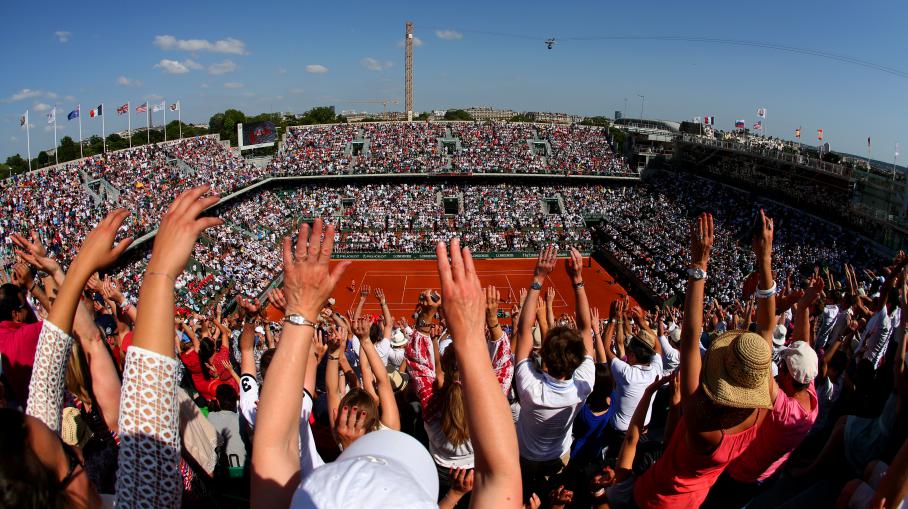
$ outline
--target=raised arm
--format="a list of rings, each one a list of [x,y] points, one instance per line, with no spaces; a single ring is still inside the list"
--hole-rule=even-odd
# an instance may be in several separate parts
[[[553,307],[553,304],[556,293],[554,287],[550,286],[546,289],[545,302],[545,308],[546,320],[548,324],[555,324],[555,319]]]
[[[758,278],[757,289],[755,293],[757,304],[757,321],[759,333],[768,343],[772,348],[772,336],[776,321],[776,309],[775,294],[776,286],[772,270],[772,251],[774,231],[774,224],[773,219],[766,217],[761,208],[759,219],[760,227],[752,239],[752,249],[756,258]]]
[[[681,334],[680,359],[682,403],[686,406],[699,386],[701,366],[702,362],[699,349],[699,339],[702,329],[705,278],[699,278],[695,275],[688,278],[684,311]],[[691,257],[690,269],[706,272],[714,239],[714,222],[711,214],[702,213],[692,225],[690,245]]]
[[[546,278],[554,269],[557,253],[555,247],[551,245],[540,251],[535,268],[532,282],[520,312],[515,351],[515,362],[519,364],[523,360],[529,357],[533,346],[532,327],[536,316],[539,292]]]
[[[794,326],[793,339],[796,340],[804,341],[813,346],[814,340],[814,336],[810,331],[810,309],[818,300],[825,285],[823,278],[819,276],[811,277],[809,288],[804,293],[803,297],[799,300],[795,309],[794,317]]]
[[[603,345],[605,361],[602,362],[610,362],[617,356],[613,350],[615,332],[618,327],[620,301],[616,300],[610,305],[610,318],[603,337]]]
[[[393,317],[387,303],[385,295],[381,288],[374,288],[374,294],[381,308],[383,321],[383,333],[382,338],[390,338],[393,331]]]
[[[268,371],[268,383],[263,385],[259,403],[252,461],[251,500],[253,507],[284,507],[288,505],[300,479],[299,446],[299,418],[306,372],[315,330],[314,321],[350,262],[339,262],[331,270],[329,266],[336,230],[330,225],[325,230],[321,219],[315,219],[311,233],[308,224],[302,224],[294,251],[289,237],[285,237],[283,243],[284,292],[287,300],[287,318],[302,322],[297,325],[288,320]]]
[[[521,482],[516,434],[508,404],[492,371],[483,330],[484,324],[483,293],[468,247],[461,250],[458,238],[451,241],[450,263],[445,243],[439,243],[436,249],[444,306],[444,314],[455,341],[455,353],[460,370],[468,425],[471,431],[471,439],[475,454],[475,474],[472,504],[476,507],[521,507]]]
[[[486,288],[485,295],[486,311],[485,315],[486,319],[486,325],[489,331],[491,341],[497,341],[504,335],[498,320],[498,309],[500,294],[495,286],[490,285]]]
[[[400,416],[396,401],[387,371],[378,354],[366,331],[365,339],[361,341],[361,354],[364,353],[374,375],[378,389],[378,394],[381,411],[381,422],[389,428],[396,430],[400,430]],[[368,331],[369,320],[361,317],[359,321],[361,322],[361,327]]]
[[[591,314],[593,338],[595,353],[595,363],[604,363],[608,361],[603,342],[603,338],[601,332],[601,322],[598,308],[591,308]]]
[[[575,247],[570,247],[570,258],[566,261],[565,266],[572,283],[575,296],[576,316],[578,329],[583,339],[587,356],[593,357],[594,353],[591,322],[591,315],[589,303],[585,290],[582,272],[583,264],[583,257]]]

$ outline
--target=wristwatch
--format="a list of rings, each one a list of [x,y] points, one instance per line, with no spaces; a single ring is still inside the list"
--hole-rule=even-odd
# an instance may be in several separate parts
[[[701,280],[706,279],[707,273],[703,270],[697,267],[697,268],[687,268],[687,274],[690,279],[697,280]]]
[[[290,314],[285,316],[283,320],[285,323],[289,323],[293,325],[303,326],[307,326],[315,329],[315,323],[309,320],[303,316],[299,314]]]
[[[542,287],[541,283],[534,281],[531,285],[530,289],[531,288],[533,290],[541,290]]]

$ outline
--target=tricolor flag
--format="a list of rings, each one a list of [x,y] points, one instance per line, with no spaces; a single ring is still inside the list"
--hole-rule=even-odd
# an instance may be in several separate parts
[[[753,125],[753,129],[758,130],[762,130],[762,121],[758,121]]]
[[[92,118],[102,116],[103,113],[102,110],[103,105],[99,105],[97,108],[93,109],[90,110],[90,117]]]
[[[152,105],[152,112],[156,112],[161,111],[165,109],[165,103],[163,100],[162,102],[158,104]]]
[[[67,120],[72,120],[79,117],[80,115],[80,106],[77,106],[77,108],[70,112],[67,116]]]
[[[801,129],[800,127],[795,130],[795,135],[798,140],[801,136]]]
[[[741,119],[740,120],[736,120],[735,124],[735,128],[738,129],[745,129],[745,120]]]
[[[47,123],[49,124],[53,124],[56,122],[55,109],[56,108],[52,109],[51,113],[47,114]]]
[[[117,108],[117,113],[120,115],[129,113],[128,112],[129,108],[129,104],[127,103]]]
[[[146,112],[148,108],[147,103],[147,102],[140,105],[136,108],[136,112]]]
[[[180,105],[179,101],[175,103],[174,103],[169,106],[169,109],[172,111],[177,111],[180,109]]]
[[[758,116],[765,119],[766,117],[766,108],[761,107],[757,109],[757,116]]]
[[[821,141],[823,140],[823,136],[824,134],[823,129],[818,129],[817,132],[818,140]]]
[[[704,124],[707,125],[714,125],[715,123],[715,117],[713,116],[705,116],[704,119]]]

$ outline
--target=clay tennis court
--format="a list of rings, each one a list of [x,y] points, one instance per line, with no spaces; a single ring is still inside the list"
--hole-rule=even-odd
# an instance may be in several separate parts
[[[408,317],[409,322],[419,294],[426,289],[441,289],[435,260],[353,260],[333,295],[336,300],[336,309],[343,312],[353,307],[364,284],[370,287],[383,289],[390,309],[395,318]],[[520,288],[529,288],[536,259],[480,259],[474,261],[482,286],[495,285],[501,294],[502,303],[500,307],[508,313],[518,296]],[[587,266],[589,259],[585,257],[584,278],[586,291],[592,306],[599,308],[603,318],[607,317],[609,304],[620,295],[627,295],[625,291],[604,268],[593,260],[592,267]],[[564,269],[563,259],[559,259],[558,265],[543,287],[543,296],[548,286],[555,286],[556,293],[553,307],[556,316],[563,312],[574,313],[573,291],[570,281]],[[364,307],[364,312],[378,314],[380,309],[376,299],[371,294]],[[349,288],[354,281],[354,289]]]

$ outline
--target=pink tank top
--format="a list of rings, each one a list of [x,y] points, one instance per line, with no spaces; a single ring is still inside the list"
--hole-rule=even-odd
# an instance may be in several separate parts
[[[703,455],[691,451],[686,440],[686,421],[683,417],[678,424],[663,456],[637,479],[634,490],[635,502],[640,509],[653,508],[686,508],[699,507],[705,499],[711,487],[729,463],[740,455],[756,437],[759,426],[755,425],[736,434],[725,434],[716,449],[710,455]]]

